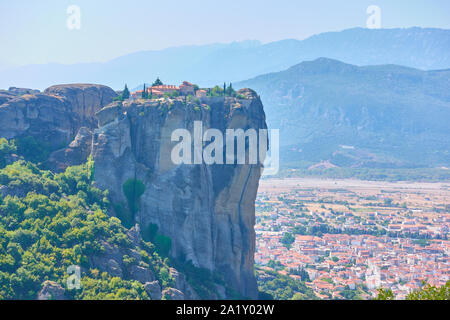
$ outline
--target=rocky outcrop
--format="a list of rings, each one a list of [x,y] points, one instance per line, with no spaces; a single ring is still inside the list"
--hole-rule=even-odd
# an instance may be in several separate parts
[[[112,102],[113,98],[117,96],[116,92],[107,86],[92,84],[71,84],[67,85],[57,85],[47,88],[44,92],[45,94],[63,97],[68,101],[71,106],[71,111],[79,116],[84,126],[92,128],[96,127],[97,122],[94,116],[96,112]]]
[[[113,101],[111,100],[117,95],[111,88],[99,85],[76,84],[72,85],[61,85],[48,88],[43,94],[34,91],[30,94],[17,95],[10,92],[1,92],[5,103],[0,105],[0,137],[11,138],[27,135],[32,136],[55,147],[68,145],[74,138],[78,131],[82,127],[94,128],[97,124],[94,117],[94,113]]]
[[[40,91],[35,89],[25,88],[11,87],[7,90],[12,94],[17,95],[31,94],[35,94],[40,93]]]
[[[222,164],[175,165],[169,156],[175,143],[171,142],[171,132],[178,128],[185,128],[192,133],[194,121],[201,121],[204,129],[214,128],[224,133],[226,129],[266,129],[265,118],[262,104],[255,92],[247,89],[239,91],[241,98],[221,97],[204,97],[196,101],[187,101],[183,98],[114,103],[98,112],[99,128],[94,131],[92,153],[95,163],[95,179],[98,186],[109,190],[111,202],[127,204],[122,188],[124,182],[132,177],[142,181],[146,188],[140,200],[140,209],[135,218],[142,228],[155,223],[159,228],[159,232],[172,239],[171,256],[191,262],[196,266],[223,274],[229,285],[246,297],[257,298],[257,288],[253,269],[255,244],[254,217],[254,206],[261,170],[261,164],[228,165]]]
[[[103,240],[99,240],[104,250],[101,254],[97,254],[89,257],[90,265],[94,266],[102,272],[106,272],[114,276],[138,281],[143,284],[155,281],[156,277],[150,267],[143,260],[141,255],[137,250],[140,246],[142,240],[140,234],[138,224],[127,232],[128,239],[132,241],[136,249],[133,249],[109,243]]]
[[[8,139],[26,136],[31,136],[48,147],[52,151],[62,149],[51,156],[50,167],[56,171],[63,170],[68,166],[82,163],[90,152],[90,146],[88,142],[92,140],[89,131],[98,126],[94,114],[112,101],[117,94],[109,87],[99,85],[79,84],[61,85],[50,87],[40,94],[37,90],[13,88],[15,90],[0,91],[0,136]],[[72,142],[71,146],[65,149]]]
[[[169,271],[171,276],[175,283],[175,288],[184,293],[184,299],[189,300],[198,300],[199,298],[198,294],[195,291],[186,279],[185,275],[179,272],[175,269],[171,267]]]
[[[47,280],[42,284],[42,288],[38,295],[38,300],[66,300],[67,298],[65,295],[65,289],[59,284],[55,282]]]
[[[95,179],[98,186],[110,190],[110,203],[128,205],[121,187],[127,179],[134,178],[141,180],[145,186],[145,191],[141,198],[135,220],[138,225],[129,231],[128,237],[138,248],[142,240],[139,228],[155,224],[159,227],[157,232],[172,239],[170,255],[180,260],[191,261],[195,266],[222,274],[229,285],[246,297],[257,298],[257,290],[253,270],[255,244],[254,221],[254,202],[261,170],[261,164],[232,165],[174,164],[169,156],[175,143],[171,141],[171,134],[175,129],[184,128],[192,133],[194,121],[202,121],[203,129],[214,128],[223,133],[228,129],[266,129],[265,118],[262,104],[255,92],[247,89],[239,91],[239,98],[225,97],[205,97],[188,101],[184,98],[119,102],[111,103],[116,93],[107,87],[95,85],[62,85],[48,88],[44,93],[20,90],[0,91],[0,137],[12,138],[31,136],[48,145],[54,151],[49,158],[50,167],[56,171],[64,170],[67,166],[81,164],[91,153],[95,162]],[[142,259],[138,251],[101,241],[103,253],[89,257],[91,265],[112,275],[141,282],[152,297],[195,299],[200,298],[183,274],[172,268],[169,273],[174,282],[171,289],[161,288],[151,268]],[[0,190],[1,195],[20,194],[28,192],[7,187]],[[58,288],[51,284],[44,284],[42,298],[53,290],[57,296]],[[218,285],[218,294],[211,298],[225,298],[225,288]],[[96,121],[91,120],[95,113]]]
[[[74,140],[70,143],[68,147],[55,151],[51,153],[48,162],[50,165],[52,170],[59,172],[63,171],[69,166],[78,165],[82,163],[87,159],[91,152],[93,132],[89,129],[83,126],[78,132]]]
[[[13,93],[6,90],[0,90],[0,105],[1,105],[14,98],[18,96],[17,95]]]
[[[162,296],[161,287],[158,281],[151,281],[153,282],[148,282],[144,284],[144,287],[151,300],[161,300]]]
[[[55,148],[61,147],[70,143],[74,137],[81,123],[78,116],[70,112],[70,106],[65,98],[41,94],[28,94],[12,99],[0,106],[0,136],[9,139],[21,136],[31,136]]]
[[[173,288],[168,288],[162,291],[162,296],[167,300],[185,300],[185,296],[184,295],[180,290]]]

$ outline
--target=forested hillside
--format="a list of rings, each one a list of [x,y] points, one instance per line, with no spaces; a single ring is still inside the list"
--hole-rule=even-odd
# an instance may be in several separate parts
[[[212,297],[216,292],[216,284],[221,282],[220,277],[214,277],[208,271],[196,268],[187,262],[170,260],[167,256],[167,242],[160,241],[161,237],[156,231],[127,229],[119,218],[108,216],[108,191],[102,191],[94,186],[93,181],[94,164],[92,160],[82,165],[68,168],[64,173],[56,174],[41,169],[34,163],[23,160],[15,154],[17,146],[3,138],[0,142],[0,299],[31,299],[42,298],[65,299],[169,299],[188,297]],[[68,267],[73,265],[81,267],[81,288],[69,290],[66,285],[69,276]],[[155,240],[156,245],[143,239]],[[176,288],[187,290],[182,292]]]

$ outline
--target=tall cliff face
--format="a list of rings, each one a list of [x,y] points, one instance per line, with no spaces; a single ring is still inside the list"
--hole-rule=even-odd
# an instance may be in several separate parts
[[[113,98],[117,96],[116,92],[107,86],[92,84],[73,84],[71,85],[57,85],[47,88],[44,92],[45,94],[50,95],[63,97],[67,100],[71,107],[71,111],[79,116],[85,127],[95,128],[97,125],[95,118],[95,113],[107,105],[112,102]]]
[[[117,94],[109,87],[91,84],[71,84],[54,86],[46,89],[44,93],[39,93],[33,90],[24,89],[20,90],[12,90],[0,92],[0,137],[13,138],[24,136],[31,136],[47,144],[53,149],[65,147],[73,140],[81,127],[95,128],[97,124],[94,116],[96,112],[111,102]]]
[[[40,94],[27,94],[10,100],[0,106],[0,136],[10,139],[22,136],[31,136],[55,148],[61,147],[70,142],[76,134],[78,119],[76,115],[70,116],[70,106],[64,98],[60,97],[46,95]]]
[[[64,171],[69,165],[79,165],[85,161],[91,151],[92,130],[97,127],[95,113],[113,101],[117,95],[114,90],[106,86],[93,84],[69,84],[52,86],[41,93],[35,90],[20,88],[11,88],[7,91],[0,89],[0,136],[8,139],[31,136],[44,145],[52,152],[47,162],[47,166],[54,171]]]
[[[160,233],[172,239],[171,255],[180,259],[191,260],[194,265],[221,273],[230,285],[245,297],[257,298],[257,288],[253,269],[255,245],[255,217],[254,206],[261,170],[260,164],[230,165],[183,164],[175,166],[171,159],[171,150],[176,143],[170,141],[174,129],[183,128],[193,132],[194,121],[201,121],[204,129],[215,128],[224,133],[226,129],[266,129],[265,116],[262,104],[257,94],[247,88],[239,92],[247,98],[241,99],[226,97],[205,97],[196,102],[186,102],[181,99],[143,100],[121,104],[115,102],[98,112],[99,128],[94,131],[92,153],[95,163],[95,179],[98,186],[109,190],[112,204],[127,203],[121,187],[129,178],[142,180],[146,188],[140,200],[139,210],[135,218],[143,229],[150,224],[158,225]]]

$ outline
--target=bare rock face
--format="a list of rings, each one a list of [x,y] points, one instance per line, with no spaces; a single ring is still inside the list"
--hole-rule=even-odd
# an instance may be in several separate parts
[[[167,288],[162,291],[162,296],[167,300],[185,300],[185,298],[184,294],[180,290],[173,288]]]
[[[48,161],[53,171],[60,172],[64,171],[67,167],[80,164],[86,161],[86,160],[90,154],[91,150],[93,132],[89,129],[83,126],[78,132],[74,140],[70,143],[68,147],[55,151],[50,154]]]
[[[5,103],[10,100],[11,100],[18,96],[17,95],[6,90],[0,90],[0,105],[1,105]]]
[[[94,128],[97,124],[94,116],[95,112],[111,102],[116,94],[111,88],[99,85],[76,84],[72,85],[64,85],[49,87],[43,94],[36,90],[15,88],[0,93],[0,136],[10,139],[22,136],[31,136],[44,143],[54,150],[66,147],[75,137],[81,127]]]
[[[101,240],[100,242],[104,250],[101,254],[97,254],[89,257],[90,264],[98,269],[102,272],[107,272],[112,275],[118,277],[136,280],[144,284],[155,281],[156,277],[150,267],[142,259],[142,257],[139,252],[134,249],[123,247]],[[142,240],[139,231],[139,226],[137,225],[128,231],[127,236],[139,250]],[[124,257],[128,257],[128,262],[124,261]]]
[[[158,281],[151,281],[153,282],[148,282],[144,284],[144,287],[151,300],[161,300],[162,297],[161,286],[160,286]]]
[[[215,271],[223,275],[229,285],[246,297],[257,298],[257,288],[253,270],[255,245],[254,225],[255,221],[254,206],[261,170],[261,164],[227,165],[186,164],[174,165],[170,156],[175,142],[171,142],[172,131],[183,127],[193,133],[193,121],[201,121],[204,129],[213,128],[225,133],[225,129],[266,129],[265,116],[260,98],[251,90],[245,89],[238,92],[246,98],[239,99],[228,97],[203,97],[198,101],[186,102],[182,98],[121,103],[113,103],[98,112],[99,128],[94,131],[92,154],[95,162],[95,180],[99,187],[109,190],[112,204],[127,203],[121,187],[127,179],[136,178],[142,181],[146,188],[140,200],[139,211],[134,219],[144,228],[150,224],[158,225],[160,233],[171,238],[172,246],[170,254],[174,257],[191,261],[196,266]]]
[[[195,291],[191,286],[186,279],[185,275],[179,272],[175,269],[174,268],[170,268],[169,272],[175,283],[175,288],[184,293],[184,298],[187,300],[196,300],[200,299],[196,292]]]
[[[96,112],[112,102],[113,98],[117,96],[116,92],[107,86],[92,84],[70,84],[68,85],[57,85],[47,88],[43,93],[50,95],[54,95],[63,97],[71,104],[71,111],[77,114],[83,122],[84,126],[93,128],[96,127],[97,122],[94,116]]]
[[[32,136],[54,147],[62,146],[69,143],[75,135],[78,128],[76,124],[79,123],[79,118],[71,114],[68,103],[64,98],[39,94],[28,94],[12,99],[0,106],[0,136],[10,139],[20,136]]]
[[[7,91],[15,95],[33,94],[41,93],[39,92],[41,91],[34,89],[26,88],[10,87]]]
[[[67,299],[65,295],[65,289],[59,284],[55,282],[47,280],[42,284],[42,288],[38,295],[38,300],[65,300]]]

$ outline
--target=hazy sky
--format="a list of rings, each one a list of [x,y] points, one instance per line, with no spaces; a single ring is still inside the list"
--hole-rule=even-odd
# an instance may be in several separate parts
[[[381,26],[385,28],[418,26],[423,27],[436,27],[450,29],[450,1],[446,0],[284,0],[194,0],[186,1],[174,0],[170,1],[162,0],[155,1],[123,0],[119,1],[101,0],[0,0],[0,67],[49,62],[67,63],[105,61],[127,53],[143,50],[159,49],[171,46],[239,41],[253,39],[265,42],[289,38],[303,39],[311,35],[328,31],[337,31],[354,27],[365,27],[368,16],[365,11],[369,5],[378,5],[381,9]],[[77,5],[81,12],[81,29],[71,31],[67,26],[67,8],[71,5]]]

